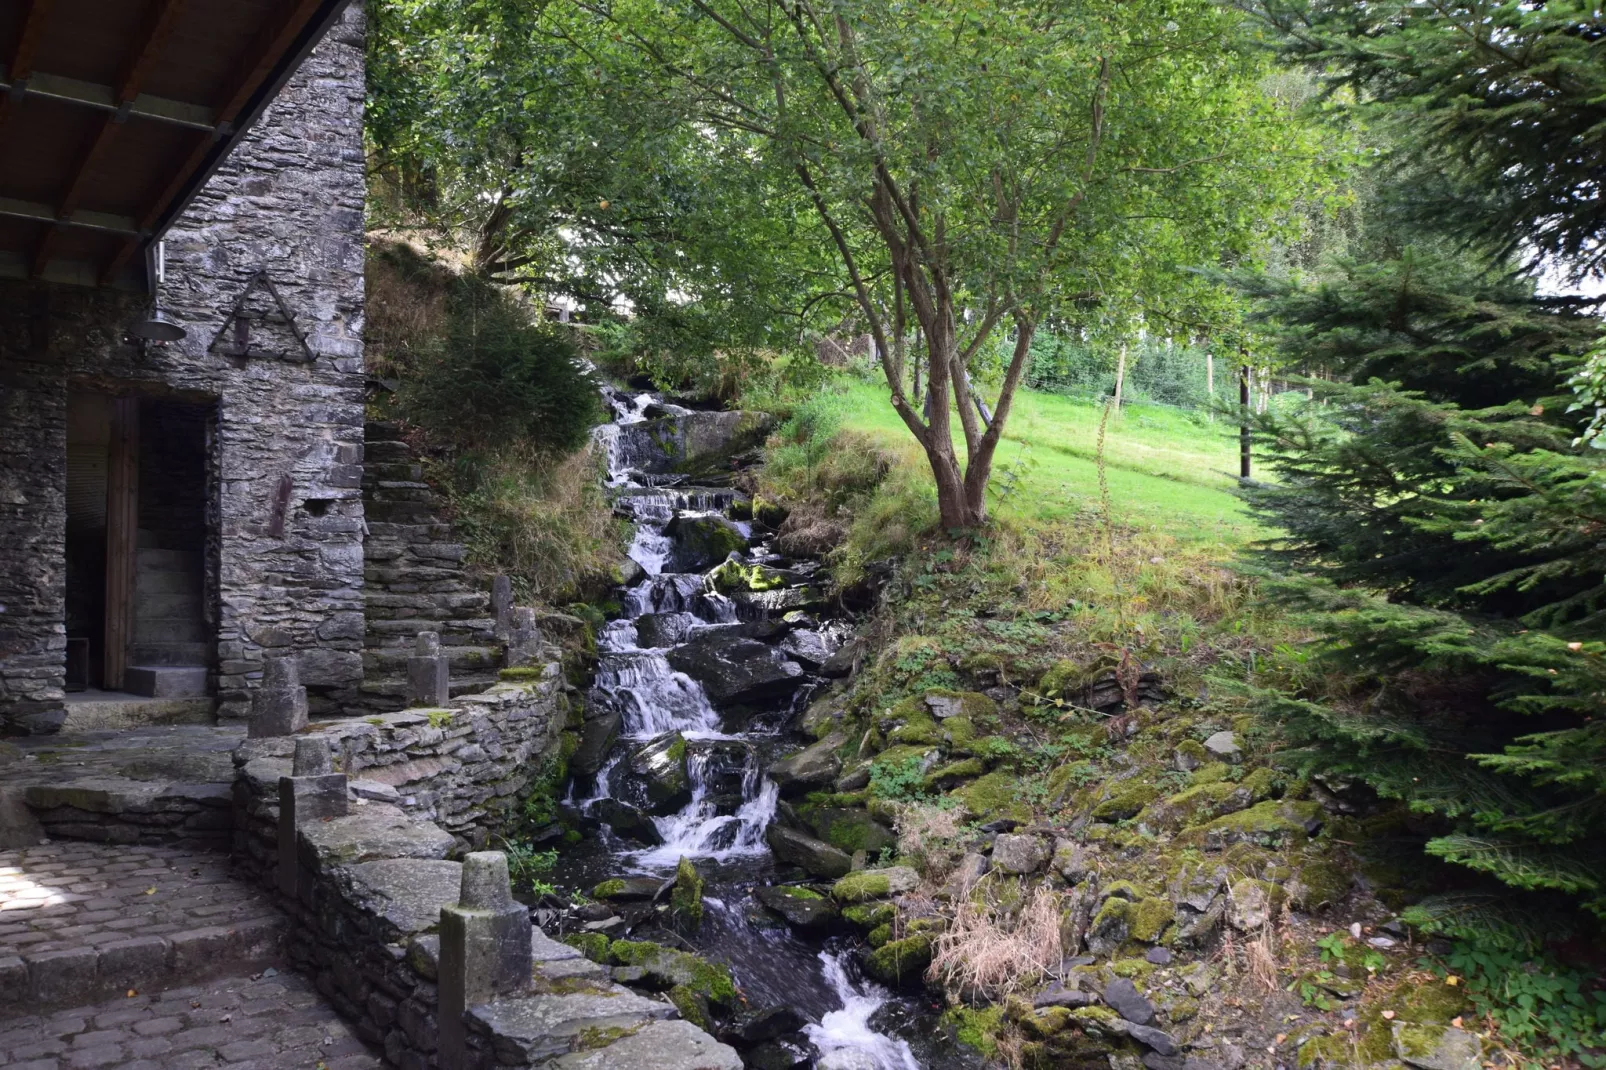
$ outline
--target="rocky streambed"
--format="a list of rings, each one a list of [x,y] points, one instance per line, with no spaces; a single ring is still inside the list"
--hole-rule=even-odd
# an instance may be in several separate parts
[[[597,631],[597,660],[565,805],[587,839],[563,852],[562,884],[587,901],[571,909],[537,912],[550,930],[612,968],[620,980],[666,991],[683,1013],[741,1051],[745,1065],[773,1070],[950,1070],[982,1064],[942,1036],[931,999],[894,992],[900,971],[870,976],[853,951],[867,929],[847,923],[830,887],[892,842],[891,831],[861,813],[839,818],[860,823],[858,856],[804,830],[769,771],[811,739],[798,731],[798,717],[823,681],[849,674],[852,621],[828,601],[829,577],[820,561],[775,550],[784,513],[735,489],[732,475],[769,426],[762,415],[690,410],[650,392],[608,391],[615,419],[597,433],[607,453],[614,510],[634,523],[631,573],[617,594],[618,612]]]

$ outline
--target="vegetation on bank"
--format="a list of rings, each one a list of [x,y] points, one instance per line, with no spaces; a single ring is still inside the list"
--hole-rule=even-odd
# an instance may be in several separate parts
[[[554,606],[603,595],[616,580],[624,530],[612,517],[601,488],[602,460],[590,445],[590,429],[604,418],[597,385],[587,370],[574,328],[541,322],[540,311],[515,296],[397,242],[373,240],[367,264],[368,305],[367,356],[371,383],[370,417],[400,420],[425,460],[429,482],[445,496],[453,523],[467,546],[469,565],[486,574],[509,574],[520,596]]]

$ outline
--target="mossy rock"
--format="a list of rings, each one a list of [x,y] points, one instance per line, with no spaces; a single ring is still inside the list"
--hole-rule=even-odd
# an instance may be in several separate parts
[[[928,771],[938,758],[938,752],[934,747],[927,745],[895,745],[886,748],[876,755],[872,762],[872,771],[879,770],[884,774],[901,769],[905,765],[915,761],[920,762],[924,767],[924,771]]]
[[[977,731],[974,721],[968,716],[950,717],[941,723],[942,740],[953,752],[966,753],[968,747],[977,739]]]
[[[894,920],[897,914],[897,909],[893,904],[884,902],[868,902],[848,906],[842,909],[842,917],[850,923],[863,930],[872,930],[880,926],[888,924]]]
[[[711,1032],[715,1029],[707,998],[690,985],[681,984],[672,987],[668,992],[668,997],[683,1019],[695,1025],[706,1032]]]
[[[1018,1020],[1021,1031],[1030,1039],[1043,1040],[1061,1033],[1073,1025],[1070,1008],[1062,1007],[1050,1007],[1032,1011]]]
[[[752,501],[751,510],[752,518],[771,528],[778,528],[787,518],[790,512],[786,507],[773,499],[756,495]]]
[[[745,564],[738,560],[729,559],[717,566],[709,575],[716,590],[728,594],[743,592],[761,592],[782,589],[788,585],[787,575],[759,564]]]
[[[588,959],[594,962],[605,964],[609,962],[609,938],[601,933],[572,933],[561,936],[561,942],[578,950]]]
[[[833,898],[842,903],[862,903],[875,899],[882,899],[914,890],[919,884],[919,877],[915,870],[906,866],[895,866],[877,869],[867,869],[848,874],[840,879],[833,885],[831,893]]]
[[[927,716],[912,719],[888,732],[887,738],[890,745],[919,745],[936,746],[945,743],[943,730],[933,718]]]
[[[800,816],[821,840],[851,855],[863,850],[873,857],[887,847],[896,847],[897,836],[861,809],[826,807],[800,809]]]
[[[890,941],[893,935],[893,927],[889,922],[876,927],[867,934],[866,939],[872,948],[880,948]]]
[[[1021,785],[1018,777],[1006,771],[997,770],[979,778],[951,792],[948,797],[958,800],[977,821],[986,822],[1007,819],[1026,824],[1032,820],[1032,809],[1021,799]]]
[[[986,764],[978,758],[965,758],[939,766],[928,773],[923,783],[924,789],[930,792],[938,792],[950,790],[967,781],[976,779],[986,774],[987,770]]]
[[[1113,898],[1119,898],[1134,902],[1144,898],[1143,894],[1133,882],[1125,879],[1118,879],[1104,886],[1100,895],[1101,901]]]
[[[1173,751],[1174,761],[1177,767],[1185,771],[1196,770],[1210,761],[1210,757],[1200,741],[1192,739],[1186,739],[1177,744]]]
[[[1242,785],[1226,781],[1195,785],[1173,795],[1150,803],[1140,812],[1139,821],[1145,827],[1157,831],[1177,831],[1205,823],[1221,816],[1248,808],[1253,802],[1251,792]]]
[[[1004,1027],[1004,1007],[996,1004],[982,1008],[973,1008],[961,1005],[949,1008],[942,1017],[943,1024],[952,1030],[956,1040],[987,1058],[995,1058],[999,1052],[997,1038]]]
[[[1259,767],[1244,775],[1239,783],[1244,789],[1248,790],[1254,802],[1258,802],[1281,795],[1284,779],[1278,772],[1268,767]]]
[[[1305,861],[1298,866],[1295,876],[1285,886],[1291,899],[1306,910],[1313,910],[1325,905],[1336,905],[1347,896],[1353,883],[1352,875],[1346,869],[1329,858],[1318,855]]]
[[[1109,970],[1116,976],[1137,982],[1141,982],[1155,972],[1156,966],[1142,958],[1130,957],[1113,960],[1109,965]]]
[[[1119,782],[1110,788],[1106,797],[1094,806],[1091,814],[1096,820],[1109,821],[1122,821],[1136,816],[1150,803],[1162,794],[1157,786],[1134,777]]]
[[[737,996],[736,988],[728,967],[710,962],[698,956],[645,941],[617,940],[609,948],[609,956],[614,965],[641,967],[648,984],[666,992],[680,985],[699,995],[710,1004],[722,1008],[734,1007]]]
[[[1198,843],[1209,849],[1220,849],[1237,844],[1252,844],[1268,848],[1296,847],[1305,843],[1310,833],[1308,829],[1321,823],[1320,805],[1310,801],[1268,800],[1247,809],[1218,818],[1199,828],[1185,832],[1179,840],[1185,843]]]
[[[1223,782],[1231,779],[1235,771],[1234,767],[1224,762],[1210,762],[1194,770],[1190,775],[1190,785],[1199,785]]]
[[[887,942],[865,957],[865,970],[875,979],[885,984],[894,986],[919,979],[932,962],[933,943],[929,935],[919,934]]]
[[[1159,943],[1162,936],[1175,919],[1175,908],[1169,900],[1162,897],[1152,897],[1139,900],[1128,911],[1129,935],[1131,939],[1147,944]]]
[[[670,897],[670,914],[677,927],[686,932],[693,933],[700,929],[704,914],[703,896],[704,880],[690,859],[682,858],[678,863],[675,881]]]

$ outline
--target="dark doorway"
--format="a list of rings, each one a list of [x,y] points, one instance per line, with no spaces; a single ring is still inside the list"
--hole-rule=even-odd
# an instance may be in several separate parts
[[[210,494],[208,462],[214,406],[202,403],[75,393],[69,397],[67,548],[67,605],[69,689],[101,689],[159,698],[188,698],[209,694],[215,658],[215,619],[209,605],[208,502]]]

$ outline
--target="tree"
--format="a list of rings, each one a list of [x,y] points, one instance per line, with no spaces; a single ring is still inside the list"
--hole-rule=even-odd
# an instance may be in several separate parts
[[[783,0],[760,6],[733,0],[579,0],[580,5],[650,66],[674,81],[692,124],[724,160],[741,161],[740,184],[763,192],[765,214],[830,243],[839,275],[820,294],[847,292],[874,340],[893,406],[925,452],[935,480],[942,524],[956,530],[983,523],[991,466],[1040,323],[1093,306],[1118,306],[1140,293],[1159,301],[1188,265],[1249,256],[1309,160],[1303,127],[1262,86],[1268,60],[1243,36],[1240,16],[1206,0],[1143,0],[1115,5],[1084,0],[1002,0],[920,3],[897,0]],[[1008,333],[1009,356],[991,409],[978,405],[970,373],[996,332]],[[905,385],[918,364],[926,373],[926,405],[915,405]],[[957,412],[964,445],[961,463],[951,422]]]

